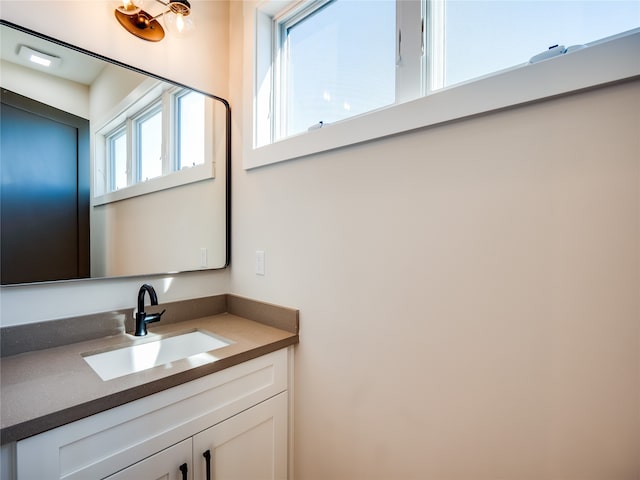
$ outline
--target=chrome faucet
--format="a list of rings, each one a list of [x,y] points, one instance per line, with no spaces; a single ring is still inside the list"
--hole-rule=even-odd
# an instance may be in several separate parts
[[[148,292],[150,299],[151,305],[158,305],[157,295],[153,287],[147,284],[143,284],[138,292],[137,311],[135,315],[135,336],[143,336],[148,333],[146,325],[149,323],[158,322],[163,314],[165,313],[166,309],[159,313],[151,314],[147,314],[144,310],[144,303],[145,293]]]

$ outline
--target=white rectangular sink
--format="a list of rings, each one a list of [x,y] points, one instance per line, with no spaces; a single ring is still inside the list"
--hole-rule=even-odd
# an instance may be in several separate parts
[[[83,355],[84,359],[101,378],[105,381],[165,364],[221,348],[229,345],[234,342],[197,330],[135,345],[115,349],[99,353]]]

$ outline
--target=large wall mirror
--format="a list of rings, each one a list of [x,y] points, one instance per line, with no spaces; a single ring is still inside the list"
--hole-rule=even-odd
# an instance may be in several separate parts
[[[230,107],[224,99],[128,66],[0,20],[1,70],[0,169],[1,178],[0,281],[4,285],[79,279],[160,274],[223,268],[229,263]]]

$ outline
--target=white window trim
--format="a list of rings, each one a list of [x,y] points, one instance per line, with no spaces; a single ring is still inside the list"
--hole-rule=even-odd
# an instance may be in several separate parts
[[[213,140],[213,128],[208,128],[205,140],[205,158],[211,159],[203,164],[184,168],[158,177],[136,183],[114,191],[106,191],[109,179],[108,175],[107,154],[104,138],[113,130],[113,125],[121,124],[126,116],[127,110],[137,101],[142,111],[143,105],[153,103],[158,96],[158,89],[163,85],[156,80],[150,79],[144,82],[130,94],[101,121],[95,122],[98,126],[92,135],[94,142],[94,160],[95,166],[93,184],[92,206],[98,206],[180,186],[213,178],[215,178],[215,160]],[[212,105],[208,101],[205,108],[207,109],[206,117],[213,120],[214,114]],[[170,161],[165,153],[163,161]],[[163,151],[168,148],[163,144]],[[133,156],[128,155],[129,162]],[[127,138],[128,144],[132,139]],[[128,169],[134,168],[131,164]]]
[[[270,28],[272,15],[292,2],[272,1],[258,3],[245,2],[245,33],[244,70],[252,75],[245,75],[244,94],[245,102],[244,123],[243,168],[249,169],[285,161],[468,117],[625,80],[640,77],[640,28],[591,44],[587,47],[533,64],[527,63],[437,91],[422,97],[373,111],[255,148],[258,143],[255,125],[264,119],[257,118],[257,111],[269,112],[263,108],[271,101],[270,64],[258,50],[256,31]],[[258,78],[267,79],[259,83]]]
[[[164,190],[212,178],[214,178],[215,171],[213,162],[207,164],[186,168],[180,171],[158,177],[98,196],[93,198],[92,206],[97,206],[123,200]]]

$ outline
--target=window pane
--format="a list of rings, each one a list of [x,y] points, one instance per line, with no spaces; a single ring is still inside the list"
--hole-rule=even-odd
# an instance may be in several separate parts
[[[527,62],[533,56],[558,43],[566,47],[583,44],[635,28],[640,26],[640,2],[633,0],[510,0],[506,1],[486,0],[446,0],[445,6],[444,61],[444,85],[447,86]]]
[[[178,156],[177,169],[192,166],[199,165],[204,163],[205,131],[205,96],[196,92],[190,92],[185,95],[182,95],[177,98],[178,114]]]
[[[137,125],[137,129],[139,173],[139,180],[143,181],[163,175],[162,174],[162,112],[159,110],[138,121]]]
[[[113,170],[111,175],[112,181],[111,190],[115,190],[126,187],[128,183],[127,180],[127,136],[124,130],[117,134],[110,139],[110,145],[111,165]]]
[[[350,0],[335,0],[287,29],[288,56],[285,101],[285,136],[302,132],[321,121],[330,123],[391,104],[395,101],[395,0],[356,1]]]

